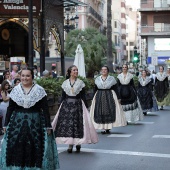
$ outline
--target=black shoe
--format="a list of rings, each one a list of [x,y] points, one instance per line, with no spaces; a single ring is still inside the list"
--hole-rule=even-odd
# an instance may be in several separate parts
[[[143,113],[146,117],[147,113],[147,112],[143,112]]]
[[[102,134],[106,134],[106,131],[101,131]]]
[[[72,153],[72,149],[70,148],[68,148],[67,151],[68,153]]]
[[[81,147],[80,145],[76,145],[76,152],[78,152],[79,154]]]
[[[110,130],[106,130],[104,131],[100,132],[103,134],[110,134]]]
[[[161,106],[160,110],[163,110],[163,106]]]
[[[0,130],[0,136],[3,135],[4,135],[4,134],[3,130]]]
[[[106,130],[106,134],[110,134],[110,130]]]

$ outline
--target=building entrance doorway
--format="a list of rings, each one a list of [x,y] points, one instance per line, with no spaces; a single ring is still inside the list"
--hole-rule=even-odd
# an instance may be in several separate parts
[[[25,57],[26,63],[28,60],[28,33],[23,27],[18,24],[14,22],[9,22],[2,24],[0,27],[0,55],[3,55],[9,57]]]

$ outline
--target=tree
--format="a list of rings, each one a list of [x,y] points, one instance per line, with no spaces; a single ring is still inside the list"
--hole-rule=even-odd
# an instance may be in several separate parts
[[[93,28],[88,28],[83,31],[81,30],[72,30],[72,31],[68,33],[65,43],[65,53],[67,56],[74,57],[75,55],[75,51],[77,47],[77,46],[79,43],[82,47],[84,51],[85,60],[87,75],[89,77],[93,77],[95,71],[99,71],[102,65],[102,64],[106,64],[104,62],[106,57],[107,41],[107,37],[100,33],[97,29]],[[112,52],[114,51],[114,47],[111,46],[111,50]]]
[[[110,71],[113,72],[113,64],[112,66],[113,61],[113,57],[112,44],[112,29],[111,22],[112,16],[112,12],[111,8],[112,0],[107,0],[107,40],[108,38],[107,45],[107,66],[108,66]]]

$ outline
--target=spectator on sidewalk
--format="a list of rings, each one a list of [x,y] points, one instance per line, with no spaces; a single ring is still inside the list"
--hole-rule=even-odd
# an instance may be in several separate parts
[[[56,66],[52,66],[51,69],[52,78],[57,78]]]
[[[11,77],[12,75],[12,80],[16,79],[15,78],[15,74],[17,74],[18,70],[18,66],[17,65],[13,65],[12,68]]]

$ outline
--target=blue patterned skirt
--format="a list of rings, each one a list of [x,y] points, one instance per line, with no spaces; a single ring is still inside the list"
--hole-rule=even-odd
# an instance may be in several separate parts
[[[43,113],[37,112],[26,112],[19,111],[21,112],[13,112],[11,117],[10,122],[7,127],[2,143],[2,148],[0,160],[0,165],[3,170],[54,170],[59,169],[59,165],[57,147],[53,133],[52,132],[49,136],[45,127],[45,121]]]

